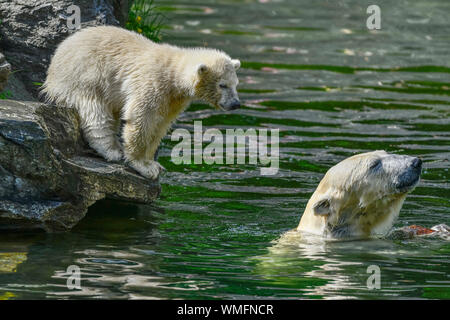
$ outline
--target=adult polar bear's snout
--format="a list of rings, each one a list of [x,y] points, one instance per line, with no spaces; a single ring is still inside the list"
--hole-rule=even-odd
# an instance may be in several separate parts
[[[356,155],[346,159],[329,169],[312,196],[308,203],[297,230],[333,238],[345,238],[366,237],[378,235],[384,235],[389,231],[398,215],[407,194],[412,191],[419,181],[422,167],[422,161],[415,157],[389,154],[384,151],[375,151]]]
[[[385,158],[383,162],[383,168],[388,172],[392,172],[391,176],[393,177],[393,185],[394,189],[398,192],[409,192],[414,188],[418,181],[420,177],[422,165],[422,161],[418,158],[406,156],[391,155],[391,156]]]

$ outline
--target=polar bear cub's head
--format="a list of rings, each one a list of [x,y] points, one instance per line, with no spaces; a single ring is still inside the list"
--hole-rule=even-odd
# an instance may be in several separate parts
[[[297,230],[321,235],[332,238],[343,238],[366,237],[374,235],[384,235],[389,231],[398,215],[406,195],[413,190],[420,178],[422,163],[420,159],[408,156],[388,154],[384,151],[374,151],[353,156],[344,160],[328,170],[308,203]]]
[[[208,103],[219,109],[227,110],[233,110],[240,107],[240,102],[236,88],[239,82],[235,71],[240,68],[240,61],[236,59],[232,59],[224,53],[218,50],[205,49],[198,53],[202,60],[196,67],[197,79],[195,87],[195,97]]]

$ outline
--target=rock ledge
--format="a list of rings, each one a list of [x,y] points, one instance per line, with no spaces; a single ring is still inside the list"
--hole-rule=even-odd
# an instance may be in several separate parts
[[[161,189],[159,182],[145,179],[123,164],[107,162],[86,146],[81,135],[78,115],[75,109],[53,106],[35,102],[22,102],[11,100],[0,100],[0,229],[43,229],[47,231],[62,231],[71,229],[85,216],[88,207],[98,200],[107,198],[144,203],[150,203],[158,197]]]

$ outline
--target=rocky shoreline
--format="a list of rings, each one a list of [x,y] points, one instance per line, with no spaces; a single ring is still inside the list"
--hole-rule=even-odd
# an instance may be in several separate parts
[[[68,230],[77,224],[85,215],[88,207],[98,200],[106,198],[145,203],[150,203],[156,199],[160,192],[159,182],[144,178],[123,164],[107,162],[87,147],[82,139],[77,112],[73,109],[47,105],[36,102],[21,102],[10,100],[0,100],[0,229],[36,228],[48,231],[57,231]]]
[[[89,206],[98,200],[105,198],[144,203],[150,203],[158,197],[161,189],[159,182],[145,179],[124,164],[107,162],[88,148],[82,137],[77,112],[73,109],[39,103],[38,93],[39,85],[44,81],[46,70],[57,44],[74,31],[67,28],[66,8],[76,2],[64,0],[38,1],[0,0],[0,16],[1,20],[0,39],[0,109],[0,230],[42,229],[49,232],[70,230],[74,226],[84,217]],[[119,21],[123,22],[129,3],[122,0],[82,0],[75,3],[81,8],[81,27],[104,24],[119,25]]]

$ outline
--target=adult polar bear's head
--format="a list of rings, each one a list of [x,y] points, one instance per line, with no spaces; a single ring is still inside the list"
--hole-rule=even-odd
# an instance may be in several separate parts
[[[407,193],[411,192],[419,181],[423,161],[414,157],[389,154],[384,151],[374,151],[353,156],[344,160],[328,170],[308,203],[297,230],[333,238],[344,238],[367,237],[373,235],[385,235],[392,226],[399,213]]]

